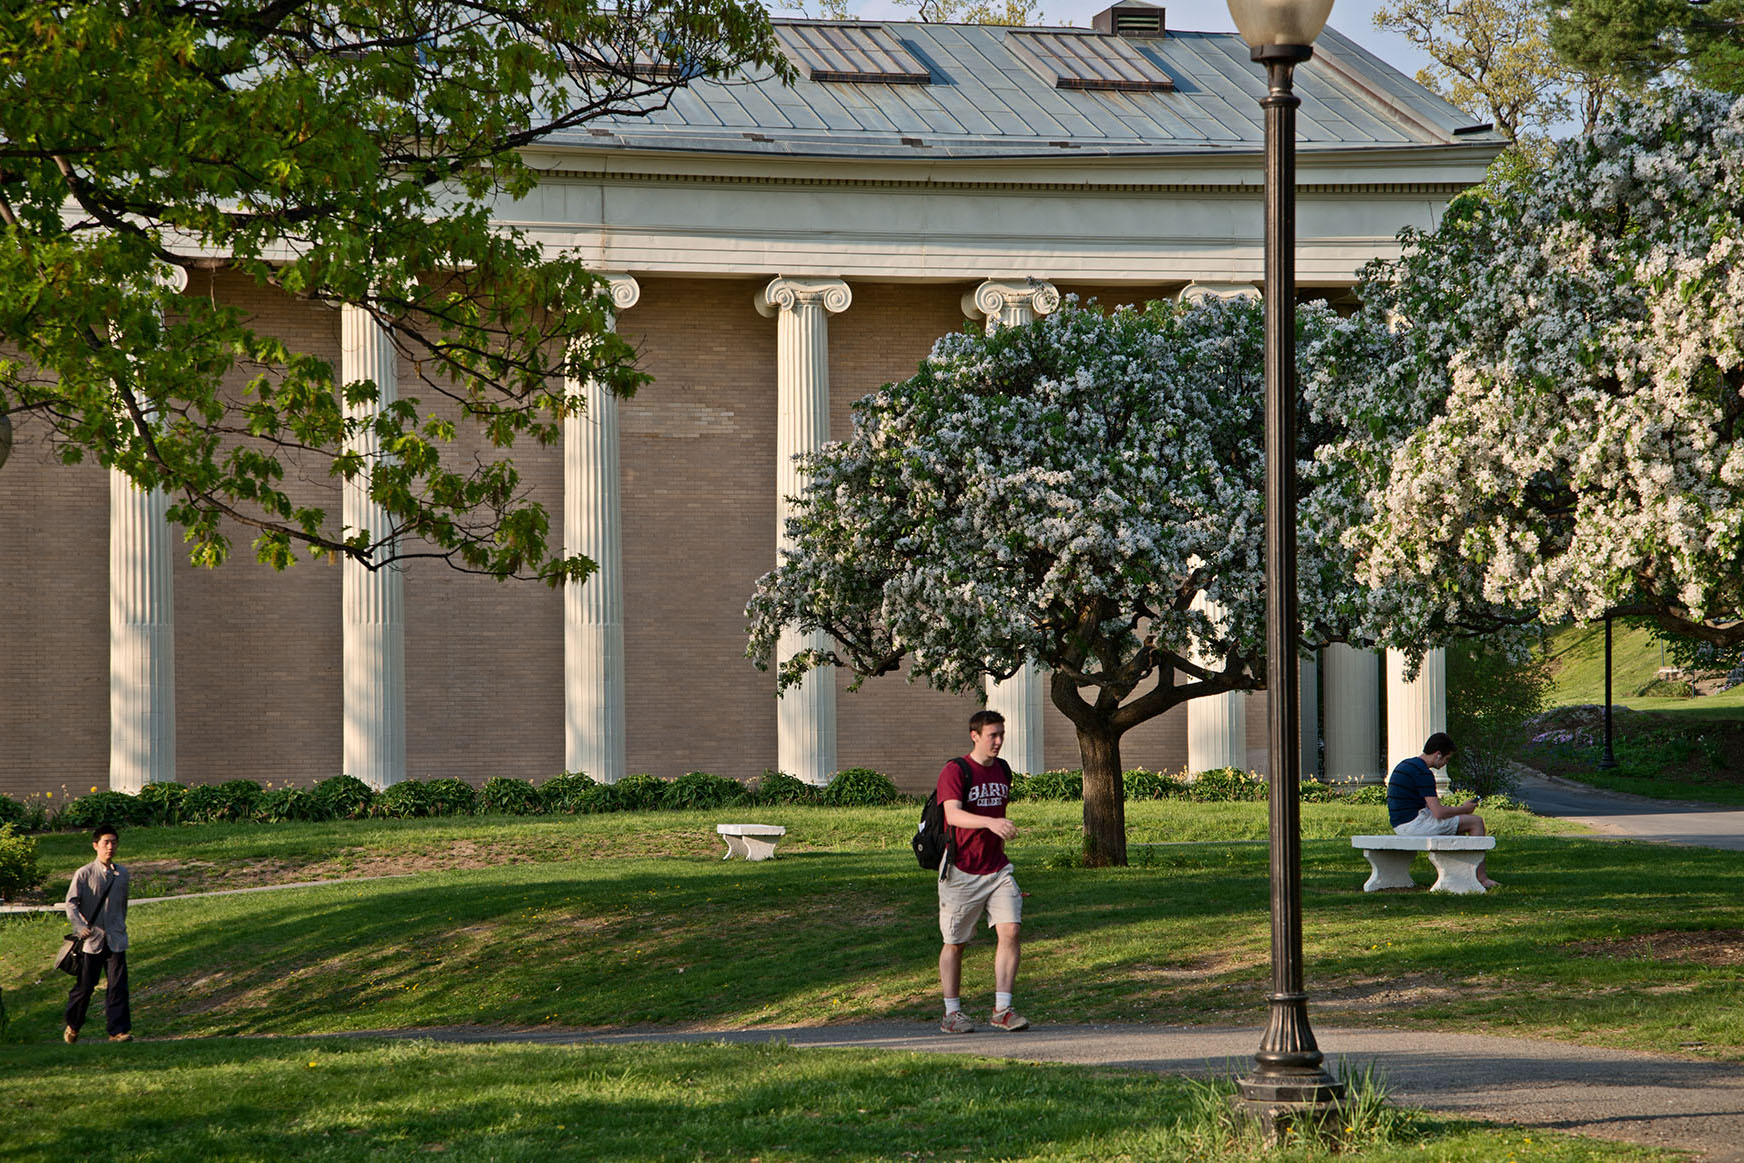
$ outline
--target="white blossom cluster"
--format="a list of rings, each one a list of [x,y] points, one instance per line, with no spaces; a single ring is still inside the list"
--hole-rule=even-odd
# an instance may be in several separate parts
[[[941,339],[917,375],[858,401],[852,437],[807,459],[808,491],[798,499],[787,529],[795,547],[760,583],[750,605],[752,658],[766,663],[784,624],[832,634],[835,651],[802,656],[781,668],[786,683],[819,661],[846,665],[862,678],[908,663],[909,675],[945,689],[966,690],[1033,659],[1118,702],[1166,667],[1197,680],[1216,670],[1226,690],[1264,678],[1262,331],[1258,304],[1212,300],[1106,313],[1070,300],[1055,315],[987,335],[966,332]],[[1304,618],[1317,626],[1364,606],[1336,540],[1305,524],[1301,552]],[[1305,360],[1335,322],[1322,306],[1302,311]],[[1200,593],[1223,610],[1215,625],[1192,600]],[[1322,560],[1322,544],[1342,558],[1337,567]]]
[[[1743,636],[1744,563],[1744,99],[1684,90],[1628,104],[1591,136],[1560,143],[1546,169],[1493,183],[1457,200],[1436,232],[1407,235],[1402,258],[1365,271],[1363,313],[1334,338],[1303,386],[1316,418],[1347,431],[1322,447],[1312,473],[1335,486],[1316,496],[1326,521],[1351,525],[1346,541],[1374,595],[1369,616],[1381,623],[1461,622],[1499,604],[1534,611],[1544,620],[1596,618],[1609,606],[1658,613],[1664,622]]]

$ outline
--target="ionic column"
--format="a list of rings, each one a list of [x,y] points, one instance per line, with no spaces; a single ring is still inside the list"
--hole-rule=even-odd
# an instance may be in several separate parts
[[[348,557],[342,566],[343,731],[342,771],[379,790],[405,778],[404,579],[398,563],[372,569]],[[346,419],[368,422],[397,398],[397,363],[391,337],[366,310],[348,304],[341,311],[341,376],[344,382],[374,381],[379,399],[358,406],[346,405]],[[360,532],[373,544],[389,536],[392,526],[386,510],[368,496],[373,467],[382,455],[378,438],[366,428],[354,433],[345,446],[361,454],[369,469],[342,485],[342,525],[347,536]],[[376,552],[389,550],[392,543],[385,543]]]
[[[109,608],[110,612],[110,790],[136,794],[146,783],[175,781],[174,619],[170,529],[167,519],[168,497],[162,489],[140,490],[121,470],[110,470]]]
[[[828,316],[848,309],[852,292],[843,280],[777,277],[759,293],[754,304],[761,315],[777,319],[778,428],[776,458],[776,531],[777,561],[794,546],[786,530],[791,498],[801,494],[806,484],[795,457],[820,449],[829,437]],[[778,700],[778,769],[817,787],[828,784],[837,769],[834,667],[816,668]],[[830,649],[829,635],[821,631],[806,633],[787,628],[777,644],[777,663],[807,649]]]
[[[1231,767],[1241,770],[1247,769],[1245,692],[1232,691],[1197,697],[1188,701],[1187,770],[1192,773]],[[1209,600],[1202,591],[1194,597],[1193,608],[1203,611],[1215,627],[1223,622],[1225,613],[1220,604]],[[1195,649],[1194,662],[1209,667],[1215,660]]]
[[[1329,783],[1377,783],[1386,779],[1379,755],[1379,658],[1373,650],[1357,650],[1345,644],[1332,644],[1323,651],[1325,722],[1324,726],[1326,778]]]
[[[600,783],[615,783],[626,774],[626,729],[618,398],[606,387],[591,379],[566,381],[566,393],[581,400],[581,411],[568,414],[564,427],[564,553],[586,555],[597,568],[584,583],[564,586],[565,661],[565,770],[585,773]],[[628,275],[607,275],[615,311],[627,310],[639,300],[640,286]]]
[[[1387,761],[1390,765],[1419,754],[1430,734],[1446,730],[1446,686],[1445,649],[1435,648],[1425,653],[1415,679],[1406,680],[1407,663],[1404,654],[1394,650],[1386,651]],[[1435,772],[1438,794],[1445,797],[1450,789],[1444,768]]]
[[[1030,661],[1011,677],[1003,681],[987,680],[985,705],[1005,716],[1006,738],[1001,754],[1016,773],[1035,773],[1045,770],[1043,724],[1044,672],[1040,665]],[[1051,283],[1032,278],[1018,279],[988,279],[962,298],[961,306],[967,318],[983,320],[988,334],[1000,327],[1026,324],[1057,309],[1061,296]]]
[[[1300,730],[1300,778],[1305,781],[1321,778],[1320,764],[1319,669],[1316,655],[1311,655],[1299,660]]]
[[[110,790],[136,793],[146,784],[176,780],[174,629],[173,579],[167,494],[161,489],[141,490],[120,470],[110,469],[109,592],[110,632]],[[187,284],[186,272],[176,267],[163,267],[156,273],[163,286],[179,293]]]

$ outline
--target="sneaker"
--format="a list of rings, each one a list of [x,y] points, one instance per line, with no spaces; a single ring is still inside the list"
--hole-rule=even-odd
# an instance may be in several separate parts
[[[78,1039],[78,1032],[69,1026],[64,1028],[63,1037],[63,1041],[68,1044],[74,1044]]]
[[[946,1014],[941,1023],[940,1028],[942,1032],[950,1034],[964,1034],[976,1032],[976,1027],[963,1011],[957,1010]]]
[[[1029,1024],[1028,1020],[1019,1014],[1013,1008],[994,1012],[990,1018],[988,1023],[996,1029],[1011,1032],[1019,1031],[1028,1028]]]
[[[116,1034],[109,1036],[109,1041],[119,1043],[131,1042],[134,1039],[130,1032]]]

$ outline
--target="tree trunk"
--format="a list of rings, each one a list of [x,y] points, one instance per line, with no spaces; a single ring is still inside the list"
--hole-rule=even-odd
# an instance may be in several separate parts
[[[1123,779],[1118,732],[1104,726],[1099,729],[1080,725],[1077,730],[1083,768],[1084,852],[1086,865],[1093,867],[1125,866],[1127,862]]]

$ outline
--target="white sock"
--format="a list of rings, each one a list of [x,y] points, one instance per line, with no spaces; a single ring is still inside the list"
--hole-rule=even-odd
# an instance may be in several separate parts
[[[996,1000],[995,1007],[996,1011],[1004,1011],[1012,1008],[1012,993],[996,992]]]
[[[944,1008],[947,1016],[961,1011],[961,1003],[960,998],[952,997],[948,997],[944,999]]]

